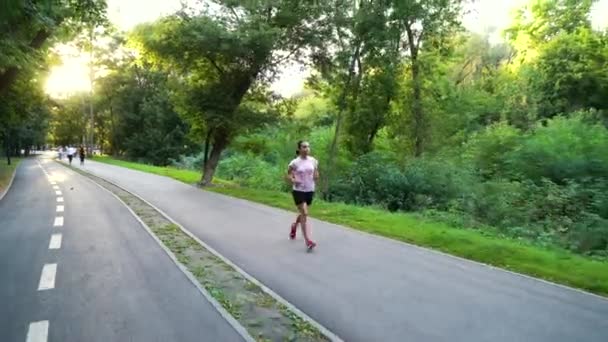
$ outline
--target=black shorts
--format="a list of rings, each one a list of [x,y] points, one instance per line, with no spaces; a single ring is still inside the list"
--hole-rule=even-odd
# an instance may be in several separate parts
[[[292,193],[295,204],[298,205],[305,203],[309,206],[312,204],[314,196],[314,192],[305,192],[293,190]]]

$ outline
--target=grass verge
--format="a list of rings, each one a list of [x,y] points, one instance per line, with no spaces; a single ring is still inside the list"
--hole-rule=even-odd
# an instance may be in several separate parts
[[[188,184],[195,184],[201,180],[201,176],[200,172],[189,170],[180,169],[172,167],[162,167],[139,163],[116,159],[106,156],[97,156],[91,160],[95,161],[136,170],[172,178]],[[215,180],[214,183],[220,185],[233,185],[233,183],[220,180]]]
[[[2,194],[7,188],[15,171],[21,160],[20,158],[11,158],[11,165],[7,165],[5,160],[0,161],[0,194]]]
[[[134,211],[156,236],[171,252],[177,261],[182,264],[219,304],[245,328],[256,341],[330,341],[319,330],[297,315],[230,266],[217,257],[167,219],[154,208],[128,192],[100,178],[78,169],[71,169],[89,178],[118,196]]]
[[[330,202],[316,201],[311,211],[313,217],[337,224],[348,226],[358,230],[421,246],[428,247],[454,255],[555,282],[583,289],[604,296],[608,296],[608,263],[584,257],[565,250],[539,247],[521,241],[494,236],[494,234],[478,230],[454,228],[445,223],[421,219],[416,215],[405,213],[391,213],[384,210]],[[271,191],[238,187],[214,187],[207,190],[284,209],[292,210],[292,200],[289,194]],[[187,183],[195,183],[184,179],[200,178],[199,173],[192,171],[153,167],[155,172],[149,171],[150,166],[104,158],[98,161],[162,175]]]

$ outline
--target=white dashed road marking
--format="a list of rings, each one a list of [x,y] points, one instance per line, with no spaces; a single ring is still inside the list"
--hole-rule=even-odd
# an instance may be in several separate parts
[[[47,342],[48,336],[49,321],[39,321],[37,322],[33,322],[29,324],[28,332],[27,335],[26,342]]]
[[[62,197],[57,197],[57,202],[62,203],[60,202],[64,202],[64,198]]]
[[[53,189],[55,190],[59,190],[60,189],[58,185],[53,185]]]
[[[56,190],[55,193],[57,196],[61,196],[62,194],[63,193],[59,190]]]
[[[51,237],[51,239],[49,245],[49,249],[59,249],[61,248],[62,238],[62,234],[53,234]]]
[[[39,284],[38,291],[53,289],[55,288],[55,278],[56,276],[57,264],[45,264],[43,268]]]
[[[57,205],[56,210],[56,212],[64,212],[64,205]]]
[[[56,217],[54,223],[54,227],[59,227],[63,226],[64,222],[64,218],[62,217]]]

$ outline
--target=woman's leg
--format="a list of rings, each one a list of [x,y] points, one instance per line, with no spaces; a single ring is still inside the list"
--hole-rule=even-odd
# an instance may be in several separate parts
[[[300,215],[298,214],[297,218],[296,216],[296,221],[293,223],[292,223],[290,231],[290,235],[289,235],[292,240],[296,238],[297,226],[299,225],[300,221]]]
[[[307,245],[310,240],[310,226],[308,222],[308,207],[307,203],[304,202],[298,206],[299,212],[300,212],[299,219],[302,230],[303,236],[304,234],[305,241]]]

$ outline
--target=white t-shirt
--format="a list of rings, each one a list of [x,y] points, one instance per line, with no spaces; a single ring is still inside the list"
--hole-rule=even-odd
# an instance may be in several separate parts
[[[314,176],[315,172],[318,168],[318,161],[314,157],[308,156],[306,158],[298,157],[293,160],[289,163],[289,167],[292,171],[292,175],[293,174],[296,181],[293,186],[293,190],[297,191],[306,192],[315,192],[315,183]]]

